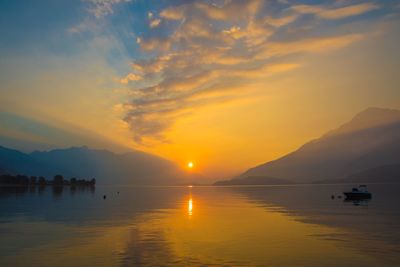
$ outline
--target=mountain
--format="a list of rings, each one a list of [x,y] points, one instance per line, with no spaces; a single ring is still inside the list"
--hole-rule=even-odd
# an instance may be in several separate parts
[[[349,175],[342,179],[325,180],[319,182],[321,183],[375,183],[379,182],[380,183],[395,183],[400,182],[400,164],[389,164],[387,165],[383,165],[375,167]]]
[[[20,174],[18,173],[25,174],[31,172],[35,173],[46,167],[41,163],[37,162],[32,158],[28,155],[19,151],[3,147],[0,146],[0,173],[2,174],[6,173],[15,174]]]
[[[83,178],[90,178],[95,177],[99,183],[104,184],[171,184],[184,183],[187,175],[171,162],[166,160],[143,152],[137,151],[122,154],[118,154],[105,150],[90,149],[86,147],[73,147],[65,149],[59,149],[48,151],[37,151],[27,154],[14,150],[3,147],[0,147],[0,173],[19,174],[42,176],[51,178],[56,174],[61,174],[68,178],[74,177]]]
[[[298,183],[305,183],[328,180],[341,179],[350,179],[352,174],[357,174],[362,179],[363,172],[376,167],[400,163],[400,110],[376,108],[370,108],[358,114],[350,121],[338,128],[327,133],[320,138],[307,143],[302,146],[297,150],[276,160],[252,168],[232,180],[241,179],[246,179],[247,177],[260,176],[271,177],[287,180]],[[378,175],[375,180],[383,178]]]
[[[244,177],[230,180],[222,181],[218,181],[213,184],[216,185],[221,186],[228,185],[279,185],[292,184],[293,182],[283,179],[270,177],[262,176],[250,176],[248,177]]]

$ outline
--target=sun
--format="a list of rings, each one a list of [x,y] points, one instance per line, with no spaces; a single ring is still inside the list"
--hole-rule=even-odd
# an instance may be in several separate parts
[[[188,168],[191,169],[195,166],[194,165],[193,162],[188,162],[187,165]]]

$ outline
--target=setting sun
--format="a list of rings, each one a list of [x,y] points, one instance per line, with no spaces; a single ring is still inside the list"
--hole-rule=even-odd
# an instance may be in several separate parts
[[[188,162],[187,167],[191,169],[194,167],[194,166],[193,162]]]
[[[400,205],[400,148],[400,0],[129,0],[44,0],[40,1],[0,0],[0,266],[50,266],[59,265],[89,267],[98,265],[115,266],[300,266],[400,266]]]

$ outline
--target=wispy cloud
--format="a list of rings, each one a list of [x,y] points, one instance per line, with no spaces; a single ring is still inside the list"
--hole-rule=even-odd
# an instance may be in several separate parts
[[[150,23],[150,27],[153,28],[159,26],[160,22],[161,24],[161,19],[153,19],[155,20],[151,20]]]
[[[114,6],[118,4],[126,2],[130,2],[132,0],[86,0],[90,5],[89,9],[88,7],[88,12],[92,14],[97,18],[101,18],[109,14],[113,14],[114,12]]]
[[[343,6],[311,5],[300,5],[290,6],[288,1],[270,2],[253,0],[249,1],[226,1],[221,5],[194,2],[165,8],[157,14],[148,13],[150,33],[152,29],[157,27],[158,33],[144,35],[137,39],[137,43],[146,55],[145,59],[137,60],[132,64],[132,72],[121,79],[121,83],[130,85],[132,99],[124,105],[128,110],[124,120],[130,125],[136,142],[142,142],[148,138],[163,139],[163,134],[182,116],[191,112],[198,107],[232,99],[249,84],[260,81],[274,74],[290,71],[302,65],[294,55],[310,53],[321,53],[342,48],[364,38],[364,32],[348,32],[344,34],[332,28],[327,32],[321,31],[319,20],[338,20],[367,12],[379,8],[376,4],[370,3]],[[314,19],[302,19],[306,14],[315,14]],[[306,34],[302,35],[297,33],[306,28]]]
[[[328,19],[339,19],[347,17],[359,15],[378,8],[380,7],[374,3],[363,3],[361,4],[351,5],[342,7],[334,8],[327,8],[323,6],[311,5],[297,5],[292,7],[294,11],[304,14],[314,14],[321,18]]]
[[[93,31],[101,29],[101,26],[99,25],[99,21],[109,15],[114,14],[114,10],[117,5],[130,2],[133,0],[82,0],[86,5],[86,11],[88,15],[84,17],[84,19],[79,23],[68,28],[68,33],[75,34],[84,32]]]
[[[130,80],[131,81],[137,81],[142,79],[143,78],[139,75],[132,73],[127,74],[125,77],[124,77],[120,79],[120,82],[123,84],[128,84]]]

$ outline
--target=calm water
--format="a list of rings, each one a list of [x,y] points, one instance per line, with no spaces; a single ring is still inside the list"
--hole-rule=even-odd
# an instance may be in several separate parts
[[[372,185],[368,187],[374,194],[372,201],[359,203],[346,202],[341,199],[331,199],[331,194],[338,194],[349,187],[345,185],[326,185],[322,186],[222,187],[105,187],[97,186],[95,190],[45,189],[0,187],[0,266],[400,266],[400,185]],[[104,193],[108,199],[103,200]]]

